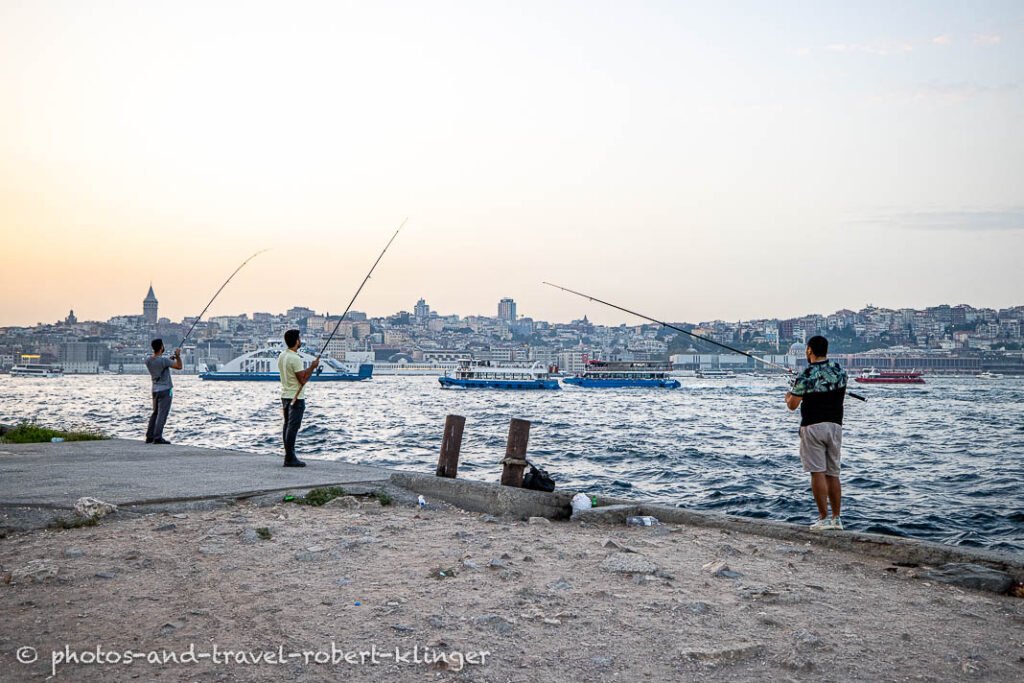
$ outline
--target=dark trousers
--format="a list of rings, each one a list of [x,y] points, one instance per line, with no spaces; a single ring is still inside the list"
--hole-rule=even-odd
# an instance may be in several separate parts
[[[149,419],[146,435],[146,440],[151,441],[163,438],[163,430],[170,410],[172,398],[170,389],[167,390],[152,392],[153,410]]]
[[[305,408],[305,403],[304,399],[299,399],[292,405],[292,399],[282,398],[283,414],[284,421],[283,428],[283,439],[285,451],[285,461],[291,461],[296,459],[295,450],[295,442],[297,434],[300,428]]]

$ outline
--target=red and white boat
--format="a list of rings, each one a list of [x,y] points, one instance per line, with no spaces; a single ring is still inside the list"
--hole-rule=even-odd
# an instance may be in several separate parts
[[[925,382],[920,372],[913,371],[907,372],[878,372],[873,368],[856,377],[855,381],[859,383],[874,384],[924,384]]]

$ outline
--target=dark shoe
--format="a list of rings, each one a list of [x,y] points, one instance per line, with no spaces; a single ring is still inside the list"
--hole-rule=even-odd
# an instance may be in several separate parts
[[[146,444],[151,444],[153,443],[153,439],[149,438],[148,437],[145,441]]]
[[[162,438],[156,438],[158,439],[154,439],[152,443],[160,445],[169,445],[172,443]]]
[[[305,467],[306,463],[297,458],[294,458],[290,460],[286,459],[283,465],[285,467]]]

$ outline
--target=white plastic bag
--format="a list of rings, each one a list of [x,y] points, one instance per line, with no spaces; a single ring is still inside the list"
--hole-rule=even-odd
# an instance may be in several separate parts
[[[571,506],[574,512],[590,509],[592,508],[592,502],[589,496],[583,493],[576,493],[571,500]]]

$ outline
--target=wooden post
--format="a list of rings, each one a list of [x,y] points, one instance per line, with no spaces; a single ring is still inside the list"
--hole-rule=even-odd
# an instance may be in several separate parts
[[[443,436],[436,473],[437,477],[456,478],[459,457],[466,418],[458,415],[448,415],[446,418]]]
[[[522,487],[524,473],[527,463],[525,459],[527,448],[531,423],[529,421],[513,418],[510,423],[505,459],[501,461],[503,468],[500,484],[515,487]]]

